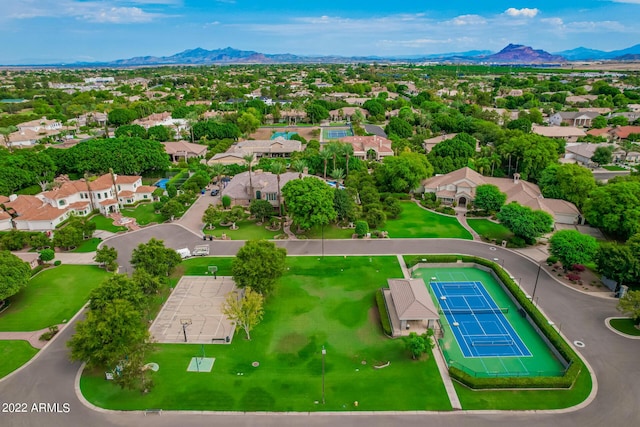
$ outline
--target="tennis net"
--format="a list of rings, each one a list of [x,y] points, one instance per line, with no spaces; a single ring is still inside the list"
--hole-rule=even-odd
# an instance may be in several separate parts
[[[502,313],[500,314],[505,314],[509,313],[509,306],[504,308],[486,308],[478,309],[462,308],[458,309],[450,308],[444,308],[440,310],[443,314],[497,314]]]

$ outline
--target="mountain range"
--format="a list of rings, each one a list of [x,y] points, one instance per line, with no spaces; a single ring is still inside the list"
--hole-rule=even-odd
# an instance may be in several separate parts
[[[229,47],[221,49],[207,50],[202,48],[188,49],[170,56],[143,56],[117,60],[109,62],[80,62],[64,65],[77,67],[88,66],[123,67],[167,65],[260,64],[305,63],[309,64],[318,63],[335,63],[380,62],[430,62],[463,63],[534,64],[563,63],[570,61],[603,60],[640,60],[640,44],[625,49],[608,52],[581,47],[552,54],[542,50],[536,50],[529,46],[510,44],[499,52],[493,53],[487,50],[477,50],[437,54],[394,56],[355,56],[351,57],[337,56],[305,56],[290,54],[268,54],[252,51],[239,50]]]

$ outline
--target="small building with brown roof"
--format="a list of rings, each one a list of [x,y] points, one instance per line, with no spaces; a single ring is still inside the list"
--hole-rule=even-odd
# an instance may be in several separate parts
[[[221,196],[230,196],[233,205],[249,206],[251,200],[267,200],[275,207],[279,207],[278,186],[278,180],[276,175],[269,172],[257,171],[251,172],[251,182],[249,179],[249,171],[234,176],[226,186],[221,190]],[[292,180],[300,178],[301,173],[293,172],[280,173],[280,191],[286,183]],[[302,173],[302,177],[311,176]]]
[[[412,278],[410,279],[387,279],[388,289],[383,289],[383,293],[385,297],[385,302],[392,326],[393,336],[402,335],[404,331],[412,328],[421,330],[431,328],[435,329],[439,318],[438,312],[422,278]]]
[[[575,127],[567,126],[544,126],[532,125],[532,133],[551,138],[559,138],[563,139],[568,142],[576,142],[579,137],[586,136],[586,132],[581,129]]]

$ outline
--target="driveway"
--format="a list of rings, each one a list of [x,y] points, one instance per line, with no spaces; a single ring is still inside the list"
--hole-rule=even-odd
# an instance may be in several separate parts
[[[614,299],[594,298],[561,285],[543,271],[536,292],[539,305],[570,342],[578,340],[586,344],[579,350],[597,375],[598,394],[589,405],[576,411],[546,412],[480,412],[420,413],[296,414],[204,414],[196,412],[178,413],[164,412],[160,415],[145,416],[139,412],[107,412],[89,409],[80,402],[74,390],[79,364],[69,362],[65,343],[72,333],[74,321],[61,331],[57,338],[23,369],[0,381],[0,394],[2,402],[25,402],[29,408],[34,403],[69,403],[71,408],[68,414],[0,413],[0,424],[10,426],[161,426],[198,426],[208,424],[219,426],[299,426],[311,427],[328,425],[362,427],[414,426],[489,427],[504,426],[535,427],[546,425],[557,427],[583,427],[634,425],[640,420],[640,406],[636,403],[640,390],[638,355],[640,351],[640,340],[628,340],[608,330],[603,323],[606,318],[617,314]],[[532,294],[538,265],[514,251],[478,242],[443,239],[390,240],[328,240],[324,242],[324,254],[374,255],[387,254],[462,253],[500,259],[513,276],[521,278],[523,289]],[[119,248],[121,260],[131,252],[131,248],[153,236],[164,239],[168,246],[175,247],[200,241],[196,235],[175,224],[166,224],[112,238],[108,244]],[[278,241],[291,255],[321,255],[322,241]],[[233,255],[244,242],[214,242],[211,243],[214,255]]]

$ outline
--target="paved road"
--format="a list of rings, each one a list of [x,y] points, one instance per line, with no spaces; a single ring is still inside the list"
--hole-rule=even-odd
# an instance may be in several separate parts
[[[385,413],[350,415],[221,414],[171,413],[145,416],[140,413],[105,413],[91,410],[80,403],[74,390],[75,380],[79,365],[68,361],[65,344],[72,332],[73,322],[26,368],[0,382],[0,400],[4,402],[47,403],[71,403],[69,414],[14,414],[0,413],[0,425],[5,426],[152,426],[195,426],[212,424],[218,426],[323,426],[329,424],[337,426],[369,427],[401,425],[412,426],[441,426],[498,427],[505,426],[534,427],[552,424],[556,427],[636,425],[640,419],[640,407],[636,400],[640,394],[639,367],[636,356],[640,353],[640,340],[628,340],[609,331],[604,325],[604,319],[617,314],[614,300],[592,297],[563,286],[542,272],[536,293],[540,306],[570,341],[581,340],[587,345],[580,351],[596,373],[599,391],[592,403],[577,411],[561,413],[509,412],[498,413],[482,412],[462,412],[434,414]],[[534,263],[511,251],[476,242],[442,239],[347,241],[324,241],[324,254],[465,253],[504,260],[504,266],[516,277],[520,277],[524,289],[532,293],[538,266]],[[164,239],[168,246],[178,247],[199,242],[198,237],[174,223],[125,234],[112,239],[109,244],[122,249],[121,256],[128,256],[126,248],[155,236]],[[296,255],[319,255],[322,251],[322,241],[284,241],[277,243]],[[243,242],[211,242],[215,255],[233,255]]]

